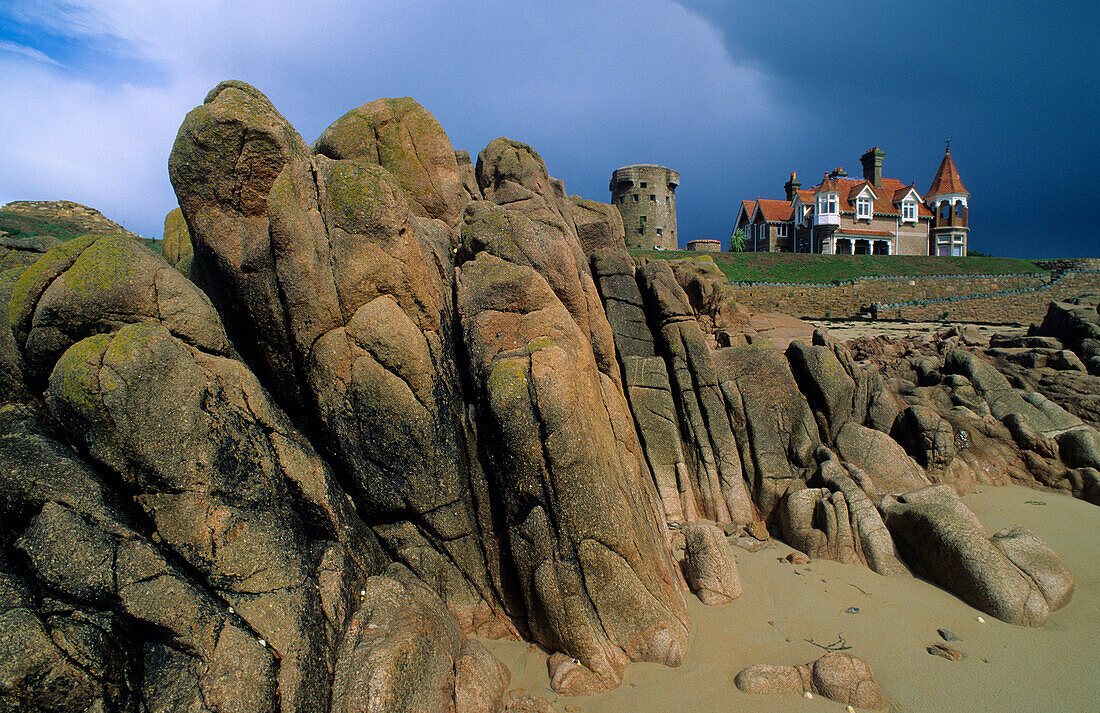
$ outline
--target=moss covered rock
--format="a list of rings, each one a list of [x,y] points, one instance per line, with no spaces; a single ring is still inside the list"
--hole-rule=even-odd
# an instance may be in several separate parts
[[[166,261],[185,275],[190,275],[193,253],[190,234],[181,210],[176,207],[165,216],[163,235],[162,253]]]
[[[327,128],[312,146],[313,152],[334,159],[357,159],[380,165],[392,174],[408,195],[414,213],[419,216],[440,219],[452,227],[458,223],[469,197],[455,152],[445,132],[433,115],[410,97],[392,99],[378,99],[351,110]]]

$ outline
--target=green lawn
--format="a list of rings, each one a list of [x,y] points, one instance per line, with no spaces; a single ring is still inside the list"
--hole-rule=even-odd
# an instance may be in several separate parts
[[[700,258],[712,258],[731,281],[802,282],[826,283],[866,276],[984,275],[991,274],[1039,273],[1045,272],[1031,261],[1011,258],[991,257],[886,256],[882,255],[833,255],[778,253],[704,253],[685,251],[663,251],[631,250],[632,255],[663,259]]]

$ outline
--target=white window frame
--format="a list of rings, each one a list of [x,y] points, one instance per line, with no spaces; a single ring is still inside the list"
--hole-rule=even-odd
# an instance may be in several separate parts
[[[871,219],[872,215],[872,203],[870,197],[859,196],[856,201],[856,211],[857,219]]]
[[[917,210],[916,202],[909,200],[905,200],[902,204],[902,218],[903,222],[916,222]]]
[[[777,237],[781,237],[783,238],[787,237],[788,232],[786,223],[778,223],[777,226]]]

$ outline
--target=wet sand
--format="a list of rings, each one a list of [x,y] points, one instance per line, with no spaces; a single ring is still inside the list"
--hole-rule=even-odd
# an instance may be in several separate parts
[[[691,713],[845,711],[844,705],[816,696],[811,701],[795,696],[762,696],[742,693],[733,686],[734,675],[753,663],[800,664],[816,659],[825,652],[806,640],[827,646],[843,637],[848,653],[869,662],[892,711],[957,711],[1003,713],[1019,711],[1100,712],[1100,559],[1100,507],[1063,495],[1010,486],[984,489],[964,498],[990,532],[1021,523],[1054,548],[1076,577],[1076,589],[1070,604],[1051,615],[1044,629],[1028,629],[1010,625],[977,611],[943,589],[920,579],[882,577],[863,567],[817,559],[799,567],[780,560],[792,549],[776,540],[754,554],[735,547],[744,591],[739,600],[721,607],[704,607],[693,595],[687,594],[693,629],[686,662],[676,670],[653,664],[633,664],[627,668],[622,686],[607,694],[574,698],[559,696],[549,689],[544,653],[521,642],[494,641],[484,642],[513,672],[510,688],[545,697],[564,713],[654,712],[681,709]],[[956,663],[928,654],[925,648],[938,641],[937,628],[949,629],[962,639],[952,645],[967,656]]]

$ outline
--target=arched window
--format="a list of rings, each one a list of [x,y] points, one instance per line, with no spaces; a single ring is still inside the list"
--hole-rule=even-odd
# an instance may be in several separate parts
[[[943,201],[940,206],[940,219],[945,220],[950,218],[951,209],[951,205],[949,201]]]
[[[967,219],[967,207],[963,202],[959,202],[957,206],[957,216],[961,219]]]

